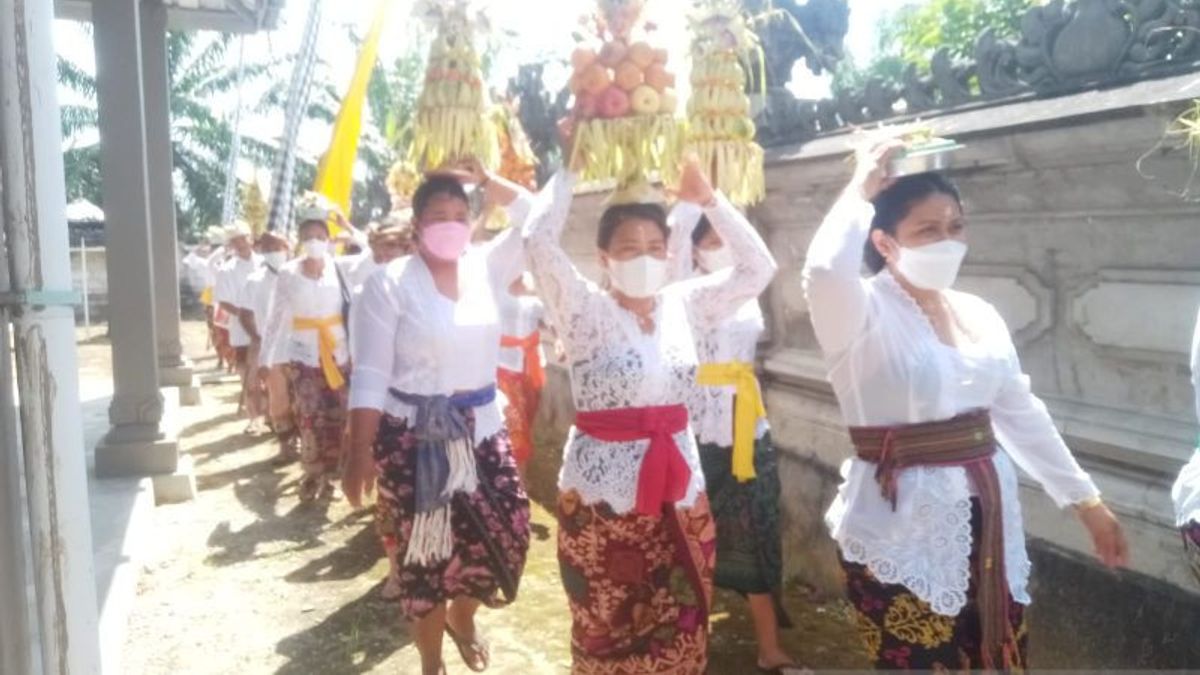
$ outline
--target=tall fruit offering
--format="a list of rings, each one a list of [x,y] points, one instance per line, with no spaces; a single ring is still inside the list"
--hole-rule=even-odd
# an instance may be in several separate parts
[[[621,184],[628,184],[656,171],[673,168],[679,156],[680,133],[676,118],[675,76],[668,68],[667,50],[654,48],[647,40],[653,28],[641,20],[646,0],[598,0],[598,12],[588,26],[593,36],[584,40],[573,53],[571,87],[575,97],[573,116],[576,122],[575,141],[571,164],[580,168],[584,180],[616,180]]]
[[[746,93],[747,78],[746,69],[756,56],[761,60],[761,51],[756,34],[749,28],[737,0],[698,0],[691,19],[693,69],[691,76],[692,93],[688,103],[685,137],[685,152],[694,152],[708,172],[713,186],[724,192],[733,203],[744,206],[760,202],[765,196],[764,157],[762,148],[755,142],[756,128],[750,116],[750,101]]]
[[[410,159],[422,170],[436,169],[447,164],[470,157],[478,158],[488,169],[495,169],[500,161],[496,128],[489,115],[490,102],[483,81],[480,59],[474,42],[487,28],[487,21],[478,3],[471,0],[418,0],[415,11],[436,33],[427,64],[424,87],[418,101]]]

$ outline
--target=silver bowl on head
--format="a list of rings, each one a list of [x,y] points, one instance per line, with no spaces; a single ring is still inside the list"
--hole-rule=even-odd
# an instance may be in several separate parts
[[[935,145],[920,146],[907,150],[903,154],[892,161],[889,166],[889,176],[894,177],[899,177],[945,170],[951,167],[953,153],[963,148],[963,145],[950,141],[934,144]]]

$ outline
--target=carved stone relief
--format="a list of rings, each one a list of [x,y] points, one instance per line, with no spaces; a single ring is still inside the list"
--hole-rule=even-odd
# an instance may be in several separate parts
[[[1071,316],[1075,324],[1086,337],[1098,346],[1140,352],[1153,352],[1178,356],[1188,354],[1197,310],[1200,305],[1200,272],[1162,272],[1150,270],[1104,270],[1096,284],[1071,300]]]
[[[1001,314],[1014,338],[1015,345],[1022,346],[1038,338],[1053,325],[1052,292],[1031,272],[1024,267],[997,265],[966,265],[956,286],[958,290],[975,294],[991,302]]]

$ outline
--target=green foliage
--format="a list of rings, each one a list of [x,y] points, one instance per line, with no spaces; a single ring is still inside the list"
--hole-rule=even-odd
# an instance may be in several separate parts
[[[167,39],[174,183],[180,237],[189,238],[220,219],[228,158],[231,151],[233,132],[230,119],[213,113],[213,99],[233,98],[238,84],[237,66],[228,55],[234,40],[229,35],[170,32]],[[58,61],[58,82],[85,103],[62,106],[62,136],[67,144],[64,155],[68,199],[83,198],[102,206],[95,75],[60,57]],[[243,135],[241,142],[242,157],[260,166],[272,164],[277,151],[272,145]],[[284,61],[245,63],[243,81],[247,87],[287,68]]]
[[[897,56],[906,63],[914,63],[926,71],[933,53],[940,48],[946,48],[953,58],[968,58],[973,55],[977,36],[986,29],[991,27],[1001,39],[1018,35],[1021,19],[1030,7],[1041,3],[1037,0],[929,0],[921,5],[903,5],[882,22],[879,37],[880,53],[891,56]]]
[[[848,56],[835,72],[832,88],[835,92],[860,88],[868,79],[879,78],[888,82],[899,82],[909,64],[915,64],[919,72],[928,73],[932,56],[938,49],[946,48],[952,57],[966,59],[973,55],[978,35],[990,27],[1000,38],[1013,38],[1019,34],[1021,20],[1030,7],[1042,4],[1042,0],[922,0],[901,5],[883,18],[878,27],[878,55],[872,63],[860,67]]]

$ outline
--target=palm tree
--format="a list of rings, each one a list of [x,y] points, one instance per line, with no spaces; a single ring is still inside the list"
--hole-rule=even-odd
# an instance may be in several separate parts
[[[234,131],[228,119],[213,113],[212,101],[232,96],[239,84],[238,67],[227,58],[232,39],[227,33],[205,36],[188,32],[169,32],[167,39],[168,70],[170,83],[171,132],[175,190],[180,236],[193,234],[220,220],[228,159]],[[69,200],[82,197],[101,205],[95,76],[60,56],[58,63],[58,81],[84,102],[62,106],[62,130],[67,143],[64,155]],[[259,166],[271,165],[277,152],[273,144],[242,135],[241,156]],[[287,71],[286,61],[275,61],[244,64],[241,81],[248,89],[269,75]]]

